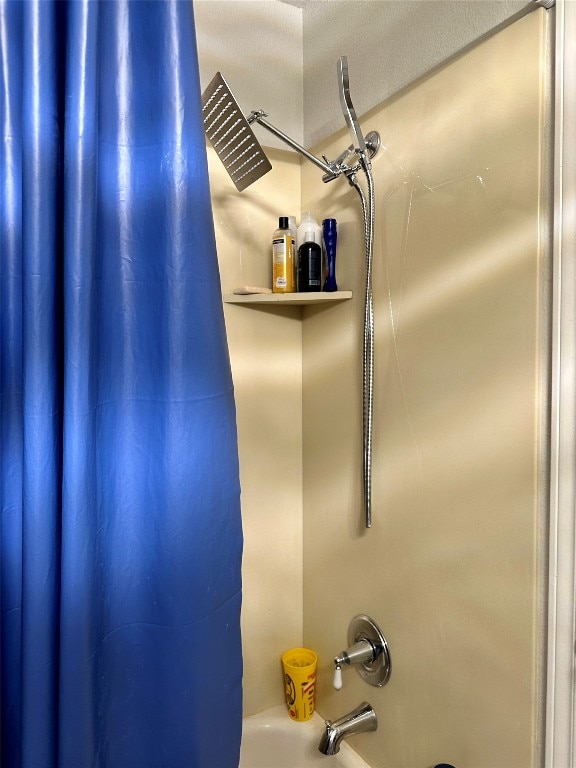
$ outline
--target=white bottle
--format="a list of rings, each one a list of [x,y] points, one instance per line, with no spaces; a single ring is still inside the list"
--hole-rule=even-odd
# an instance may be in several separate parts
[[[288,216],[290,233],[291,233],[293,240],[293,257],[294,279],[294,286],[296,289],[296,282],[297,260],[298,252],[296,242],[297,244],[297,233],[296,216]]]
[[[294,216],[288,216],[289,222],[289,228],[293,237],[295,243],[296,243],[297,237],[297,232],[296,217]]]
[[[321,226],[317,222],[312,212],[303,212],[300,225],[297,230],[296,243],[296,250],[298,250],[305,241],[307,231],[314,231],[315,241],[322,248],[323,241],[322,230]]]

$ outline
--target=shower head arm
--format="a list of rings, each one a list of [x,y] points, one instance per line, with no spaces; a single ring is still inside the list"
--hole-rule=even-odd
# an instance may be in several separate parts
[[[268,116],[265,112],[260,110],[252,111],[246,118],[249,124],[256,122],[312,162],[324,172],[326,177],[324,180],[327,181],[337,178],[345,170],[336,164],[319,158],[312,154],[282,131],[270,123],[264,118]]]
[[[256,122],[278,138],[301,154],[323,171],[322,182],[327,183],[345,174],[350,183],[360,169],[366,170],[366,163],[370,168],[370,160],[377,152],[380,146],[380,135],[375,131],[369,132],[363,140],[364,148],[363,153],[352,144],[333,161],[328,160],[324,155],[320,158],[311,153],[282,131],[264,119],[269,116],[262,110],[253,110],[246,118],[248,125]],[[352,161],[357,158],[356,162]]]

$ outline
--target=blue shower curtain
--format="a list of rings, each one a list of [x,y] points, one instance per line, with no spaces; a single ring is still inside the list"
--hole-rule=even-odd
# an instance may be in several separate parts
[[[1,346],[1,748],[2,768],[236,768],[241,728],[240,572],[241,534],[235,413],[221,304],[202,127],[192,7],[188,1],[0,0],[1,118],[0,173]]]

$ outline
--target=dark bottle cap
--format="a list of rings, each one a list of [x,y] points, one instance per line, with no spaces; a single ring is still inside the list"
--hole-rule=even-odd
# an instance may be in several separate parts
[[[279,218],[279,229],[288,229],[289,227],[289,217],[284,216]]]

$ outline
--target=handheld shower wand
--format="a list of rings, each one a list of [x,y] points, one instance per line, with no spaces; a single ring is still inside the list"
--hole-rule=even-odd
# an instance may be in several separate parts
[[[337,65],[339,89],[340,101],[345,120],[353,139],[354,146],[354,150],[360,157],[364,157],[367,153],[366,143],[358,122],[356,114],[350,96],[347,56],[341,56],[338,61]]]
[[[372,270],[375,204],[374,199],[374,187],[370,161],[380,145],[380,137],[375,133],[368,134],[370,144],[364,139],[350,96],[347,57],[341,56],[337,64],[340,101],[346,122],[353,140],[353,150],[359,158],[359,163],[366,176],[368,192],[368,199],[357,181],[355,172],[347,174],[349,182],[357,191],[360,197],[363,215],[365,248],[365,292],[362,383],[363,387],[363,487],[365,528],[370,528],[372,524],[372,443],[374,364],[374,320],[372,286]]]

